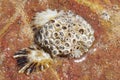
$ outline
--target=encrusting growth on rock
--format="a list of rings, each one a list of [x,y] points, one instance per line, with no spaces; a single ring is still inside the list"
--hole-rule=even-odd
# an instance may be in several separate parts
[[[41,71],[47,68],[54,62],[54,58],[59,57],[65,56],[67,59],[67,57],[74,58],[79,58],[85,54],[89,49],[92,45],[95,39],[94,35],[94,31],[89,23],[82,18],[81,16],[77,15],[71,11],[67,11],[59,10],[61,11],[47,9],[46,11],[38,12],[35,16],[33,22],[34,27],[32,27],[37,29],[33,31],[34,33],[34,44],[27,48],[22,49],[15,53],[13,57],[17,60],[18,67],[20,67],[19,73],[24,73],[29,74],[34,71],[38,71],[41,70]]]

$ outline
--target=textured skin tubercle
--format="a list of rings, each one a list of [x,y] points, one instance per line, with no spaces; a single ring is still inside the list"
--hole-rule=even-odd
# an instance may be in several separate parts
[[[36,15],[34,18],[33,24],[36,29],[34,32],[34,43],[31,47],[20,50],[19,51],[15,53],[14,58],[16,58],[18,66],[20,66],[21,67],[19,71],[21,73],[25,73],[29,74],[34,71],[43,70],[49,67],[52,62],[54,62],[54,58],[59,57],[65,56],[66,58],[68,57],[75,58],[79,58],[85,54],[89,49],[92,45],[95,39],[94,35],[94,31],[89,23],[82,18],[81,16],[77,15],[71,11],[65,11],[61,10],[61,11],[47,9],[46,11],[36,13]]]

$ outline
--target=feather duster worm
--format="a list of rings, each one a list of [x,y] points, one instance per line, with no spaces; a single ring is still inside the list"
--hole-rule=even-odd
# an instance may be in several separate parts
[[[43,70],[49,67],[54,60],[55,57],[61,57],[63,56],[73,58],[79,58],[85,54],[92,45],[95,39],[94,35],[94,31],[89,23],[86,21],[80,16],[76,14],[71,11],[65,11],[61,10],[61,11],[47,9],[46,11],[36,13],[36,15],[34,18],[33,24],[36,29],[34,32],[34,43],[31,47],[20,50],[14,54],[14,57],[17,61],[17,63],[20,68],[19,73],[24,73],[29,74],[34,71],[41,70]]]

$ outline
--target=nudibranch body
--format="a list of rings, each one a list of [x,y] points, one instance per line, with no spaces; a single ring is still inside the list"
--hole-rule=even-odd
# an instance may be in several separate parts
[[[15,53],[14,58],[16,58],[18,66],[20,66],[21,69],[19,71],[20,73],[24,73],[29,74],[34,71],[41,70],[43,70],[49,67],[52,62],[54,62],[54,58],[59,57],[63,57],[63,56],[67,58],[67,57],[74,58],[79,58],[85,54],[92,45],[95,39],[94,35],[94,31],[89,23],[82,18],[81,16],[77,15],[71,11],[65,11],[61,10],[61,11],[47,9],[46,11],[36,13],[36,15],[34,18],[33,24],[36,29],[35,31],[34,29],[34,44],[27,48],[22,49]]]

